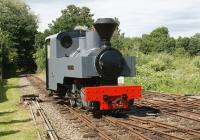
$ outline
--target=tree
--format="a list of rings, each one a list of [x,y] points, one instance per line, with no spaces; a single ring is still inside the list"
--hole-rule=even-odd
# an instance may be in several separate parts
[[[45,39],[45,38],[49,35],[41,32],[38,32],[35,36],[35,46],[36,48],[40,48],[44,47]]]
[[[16,65],[19,70],[29,71],[33,71],[35,68],[35,64],[33,59],[33,55],[35,51],[34,45],[35,35],[37,32],[37,20],[36,16],[31,13],[30,14],[30,9],[24,2],[17,0],[0,0],[0,14],[1,12],[0,19],[0,28],[8,33],[12,42],[12,47],[16,49],[17,52]]]
[[[74,5],[68,5],[67,8],[61,11],[62,15],[54,21],[53,22],[52,24],[49,24],[49,29],[47,29],[42,33],[43,32],[38,32],[35,37],[35,45],[37,49],[37,50],[34,56],[35,57],[35,61],[37,65],[37,70],[39,71],[43,71],[45,68],[45,45],[44,47],[45,39],[48,35],[54,34],[59,32],[72,30],[77,26],[86,26],[89,28],[91,28],[93,24],[93,18],[92,20],[93,14],[90,13],[90,9],[86,7],[83,7],[81,8]]]
[[[15,65],[16,51],[13,47],[12,49],[12,43],[10,37],[7,32],[3,31],[0,28],[0,76],[1,74],[2,78],[6,78],[15,73]]]
[[[169,36],[169,32],[167,28],[165,27],[161,27],[157,28],[150,33],[151,34],[146,34],[142,36],[142,44],[140,49],[143,53],[156,52],[173,52],[173,51],[175,48],[175,39]]]
[[[146,34],[145,34],[143,35],[142,36],[141,45],[139,49],[140,51],[146,54],[147,54],[153,51],[154,44],[150,35]]]
[[[128,37],[124,37],[123,40],[123,46],[122,44],[123,48],[123,51],[121,51],[125,54],[123,55],[134,55],[138,56],[140,45],[141,47],[141,38],[137,37],[133,38]]]
[[[188,45],[188,50],[187,50],[191,56],[198,55],[200,55],[200,33],[198,33],[196,34],[190,38],[189,47]]]
[[[176,41],[176,48],[185,48],[183,49],[188,50],[189,49],[188,46],[189,48],[190,38],[186,37],[178,37],[178,39]]]
[[[46,62],[45,64],[46,60],[46,58],[45,60],[46,56],[45,47],[40,47],[38,48],[37,49],[37,50],[34,56],[35,57],[35,61],[37,66],[37,71],[40,72],[44,71],[45,69]]]
[[[155,29],[150,33],[150,34],[153,39],[154,37],[154,39],[159,41],[161,37],[162,38],[166,38],[169,37],[169,32],[167,27],[159,27]]]
[[[117,49],[122,50],[123,48],[123,42],[124,34],[122,33],[121,32],[119,28],[119,26],[115,29],[115,30],[111,39],[111,41],[112,47]],[[118,24],[119,25],[120,25],[119,19],[115,17],[114,19]]]
[[[62,15],[54,21],[53,22],[52,24],[49,24],[49,26],[51,34],[52,34],[68,30],[72,30],[77,26],[88,26],[86,27],[91,28],[93,24],[94,20],[92,19],[93,15],[93,14],[90,13],[90,9],[86,7],[81,7],[83,8],[77,7],[74,5],[68,5],[67,8],[61,11]]]
[[[37,67],[37,71],[39,72],[43,72],[41,71],[45,70],[45,63],[46,65],[45,60],[46,56],[45,47],[45,39],[48,35],[48,33],[47,32],[41,33],[43,32],[38,32],[35,36],[35,41],[36,53],[34,55],[34,59]]]

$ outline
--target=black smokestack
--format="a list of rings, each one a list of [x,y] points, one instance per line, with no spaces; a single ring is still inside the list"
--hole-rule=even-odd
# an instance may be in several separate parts
[[[113,34],[115,30],[118,25],[118,24],[114,19],[110,18],[99,18],[94,24],[94,26],[100,37],[102,42],[102,45],[110,46],[110,41]]]

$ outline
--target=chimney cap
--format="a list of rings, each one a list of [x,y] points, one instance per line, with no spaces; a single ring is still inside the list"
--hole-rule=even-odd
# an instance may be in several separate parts
[[[110,18],[100,18],[94,23],[94,27],[98,33],[102,41],[105,43],[107,42],[109,44],[111,38],[115,30],[118,25],[118,24],[114,19]]]
[[[120,25],[112,18],[100,18],[96,20],[95,24],[115,24]]]

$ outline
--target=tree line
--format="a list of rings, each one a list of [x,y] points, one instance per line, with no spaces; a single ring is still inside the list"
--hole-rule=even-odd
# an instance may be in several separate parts
[[[1,62],[0,71],[4,73],[2,77],[7,77],[16,73],[16,71],[23,72],[32,72],[44,70],[45,66],[45,56],[44,41],[47,36],[60,32],[64,31],[73,30],[77,26],[86,26],[90,31],[94,22],[93,15],[88,7],[78,7],[74,5],[70,5],[61,11],[61,16],[51,23],[48,27],[44,32],[37,32],[38,25],[38,21],[37,17],[31,12],[29,6],[24,3],[18,0],[0,0],[0,47],[0,60]],[[142,35],[142,37],[135,37],[131,38],[125,37],[118,27],[113,35],[112,42],[112,46],[120,50],[124,53],[128,50],[129,51],[138,51],[144,53],[144,54],[165,52],[170,53],[178,52],[180,54],[191,56],[200,55],[200,34],[198,33],[191,37],[179,37],[176,39],[170,36],[169,31],[166,27],[159,27],[152,31],[151,33]],[[116,18],[115,18],[118,22],[120,21]]]
[[[162,52],[171,53],[177,52],[182,54],[186,54],[191,56],[200,55],[200,34],[198,33],[197,33],[193,36],[189,38],[190,37],[179,37],[176,39],[170,36],[168,28],[164,27],[158,27],[149,34],[145,34],[140,38],[128,38],[130,39],[124,38],[126,40],[125,43],[122,38],[122,42],[124,42],[124,44],[123,46],[126,48],[136,48],[140,51],[145,54],[154,53],[158,53]]]
[[[9,77],[10,75],[14,75],[17,71],[21,71],[28,72],[36,70],[36,66],[33,57],[34,52],[35,54],[35,48],[34,44],[35,36],[37,33],[37,17],[33,14],[30,12],[30,8],[24,3],[20,1],[16,0],[0,0],[0,42],[1,48],[0,52],[1,62],[1,74],[3,71],[3,77]]]

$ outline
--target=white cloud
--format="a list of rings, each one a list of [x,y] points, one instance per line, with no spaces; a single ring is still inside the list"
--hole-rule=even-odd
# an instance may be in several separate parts
[[[120,26],[121,30],[128,36],[140,36],[145,33],[148,33],[157,27],[162,26],[166,26],[169,28],[171,35],[176,36],[182,35],[186,36],[190,36],[197,32],[200,32],[200,7],[199,9],[200,1],[198,0],[75,0],[41,0],[25,0],[30,6],[33,11],[37,14],[39,14],[40,24],[40,30],[44,30],[51,21],[54,20],[61,15],[60,11],[70,4],[74,4],[80,6],[86,6],[90,8],[92,13],[94,14],[94,18],[96,19],[100,17],[118,17],[121,23]]]

